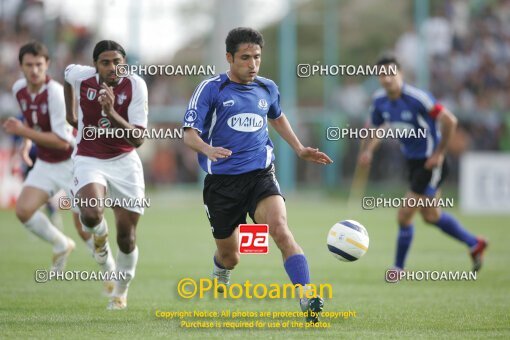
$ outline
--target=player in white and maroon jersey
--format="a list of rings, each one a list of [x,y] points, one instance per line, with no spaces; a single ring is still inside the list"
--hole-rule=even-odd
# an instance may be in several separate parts
[[[9,118],[3,126],[7,133],[25,138],[21,152],[23,160],[30,166],[32,162],[28,154],[32,141],[37,145],[37,158],[33,167],[26,179],[16,205],[16,214],[18,218],[26,227],[30,231],[53,245],[53,258],[52,271],[63,271],[68,257],[76,244],[52,224],[45,214],[39,210],[49,199],[62,189],[68,193],[72,182],[72,163],[71,156],[74,145],[73,128],[66,122],[63,89],[62,85],[48,77],[49,56],[47,48],[39,42],[30,42],[21,47],[19,53],[19,61],[24,77],[15,82],[13,86],[13,94],[18,102],[23,115],[24,123],[15,118]],[[92,250],[92,242],[91,235],[81,230],[77,213],[74,214],[75,225],[81,237]]]
[[[81,200],[94,199],[103,200],[107,195],[115,201],[126,202],[142,202],[144,197],[144,181],[142,164],[135,149],[143,143],[143,138],[136,138],[137,133],[131,133],[137,129],[145,129],[147,125],[148,104],[146,83],[140,77],[133,75],[121,78],[116,75],[116,66],[125,63],[125,51],[117,42],[104,40],[96,44],[93,53],[94,67],[75,65],[69,65],[65,71],[65,94],[68,122],[78,128],[77,147],[74,158],[74,185],[72,193]],[[113,208],[115,217],[119,250],[116,262],[116,271],[126,273],[126,280],[117,281],[108,309],[124,309],[127,305],[127,293],[129,284],[135,274],[138,252],[135,241],[135,232],[138,221],[144,210],[142,206],[121,205]],[[96,261],[100,263],[110,251],[107,242],[108,229],[104,215],[104,206],[82,206],[80,208],[80,218],[85,230],[94,235]],[[101,135],[99,129],[122,129],[127,134],[122,138]]]

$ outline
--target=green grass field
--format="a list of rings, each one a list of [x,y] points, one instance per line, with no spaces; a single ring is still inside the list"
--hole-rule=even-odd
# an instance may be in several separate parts
[[[356,318],[323,320],[331,325],[326,329],[181,329],[179,320],[158,319],[155,310],[168,311],[295,311],[299,308],[296,300],[232,300],[205,298],[182,299],[177,295],[177,282],[184,277],[209,277],[214,245],[203,209],[200,191],[192,192],[154,195],[151,206],[141,220],[138,231],[139,259],[136,276],[130,288],[128,311],[105,311],[107,298],[101,295],[102,285],[97,282],[51,282],[43,284],[34,282],[34,270],[48,268],[51,257],[50,247],[26,232],[16,219],[13,211],[0,211],[0,247],[1,251],[0,332],[2,338],[93,338],[152,338],[156,337],[225,338],[252,337],[269,339],[296,338],[510,338],[510,257],[507,216],[474,217],[461,215],[452,210],[471,231],[488,236],[490,244],[484,267],[475,282],[453,282],[409,281],[391,285],[384,280],[385,271],[393,262],[396,233],[395,210],[348,211],[343,200],[326,198],[309,193],[287,197],[289,223],[296,238],[307,254],[313,282],[333,285],[333,299],[326,300],[325,311],[356,311]],[[465,246],[416,219],[416,231],[407,266],[412,270],[469,270],[471,264]],[[353,263],[341,263],[330,255],[325,245],[327,233],[332,224],[343,219],[356,219],[367,227],[370,235],[370,249],[362,259]],[[244,255],[232,276],[233,283],[288,283],[278,249],[271,242],[269,255]],[[98,270],[70,223],[69,213],[63,212],[67,234],[74,238],[78,245],[68,264],[68,270]],[[112,215],[108,214],[109,226],[113,229]]]

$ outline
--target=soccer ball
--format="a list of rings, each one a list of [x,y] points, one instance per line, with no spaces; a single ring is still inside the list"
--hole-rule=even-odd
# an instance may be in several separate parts
[[[327,245],[329,250],[333,256],[342,261],[351,262],[357,260],[365,254],[369,246],[369,238],[368,233],[364,226],[358,222],[353,220],[344,220],[346,221],[339,222],[332,226],[328,234],[327,241]]]

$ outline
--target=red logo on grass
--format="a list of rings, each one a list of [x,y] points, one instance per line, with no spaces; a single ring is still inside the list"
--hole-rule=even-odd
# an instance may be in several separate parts
[[[241,254],[268,254],[268,242],[269,226],[266,224],[239,224],[239,250]]]

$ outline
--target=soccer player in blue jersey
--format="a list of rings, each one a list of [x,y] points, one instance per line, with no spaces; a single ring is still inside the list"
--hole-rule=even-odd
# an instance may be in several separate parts
[[[405,83],[399,69],[399,64],[395,56],[390,53],[385,53],[376,64],[380,67],[397,66],[397,75],[380,75],[379,80],[382,88],[374,93],[371,111],[371,118],[373,126],[381,128],[388,126],[426,131],[426,138],[410,138],[400,139],[402,152],[407,160],[409,173],[410,189],[405,197],[423,201],[427,198],[439,197],[439,187],[447,174],[448,168],[445,159],[447,148],[456,128],[457,120],[453,114],[439,103],[431,94]],[[406,257],[412,241],[414,231],[413,218],[418,209],[426,223],[434,225],[450,236],[464,243],[468,246],[473,263],[473,271],[477,271],[482,267],[483,254],[488,244],[484,238],[474,236],[461,225],[458,220],[438,207],[400,207],[398,213],[399,229],[395,263],[394,268],[403,271]],[[359,163],[367,167],[371,162],[373,153],[379,141],[378,139],[370,139],[364,143],[360,154]]]
[[[203,81],[194,91],[184,118],[184,143],[198,153],[199,164],[207,174],[204,182],[203,199],[217,249],[213,258],[213,277],[222,283],[229,285],[231,272],[240,260],[237,225],[245,223],[247,213],[255,223],[269,224],[269,233],[282,253],[285,269],[293,284],[305,286],[310,283],[308,264],[302,249],[296,242],[287,224],[286,207],[275,175],[273,146],[268,133],[268,122],[302,159],[320,164],[330,164],[333,160],[317,149],[303,146],[295,134],[280,107],[280,96],[277,86],[272,80],[258,76],[264,42],[261,33],[249,28],[235,28],[229,32],[226,41],[226,58],[230,66],[227,72]],[[302,310],[319,313],[324,306],[321,297],[300,300]],[[318,322],[318,317],[307,317],[307,321]]]

